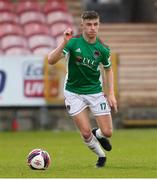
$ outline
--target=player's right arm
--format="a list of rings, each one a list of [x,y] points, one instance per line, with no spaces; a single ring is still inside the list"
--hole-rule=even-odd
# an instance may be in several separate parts
[[[69,29],[65,30],[64,34],[64,38],[61,44],[55,49],[48,54],[48,60],[49,64],[53,65],[54,64],[55,64],[61,59],[64,57],[63,50],[68,41],[71,39],[72,35],[73,32],[71,28],[67,28]]]

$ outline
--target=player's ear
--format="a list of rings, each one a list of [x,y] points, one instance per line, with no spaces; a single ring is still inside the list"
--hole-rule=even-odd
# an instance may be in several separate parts
[[[80,25],[81,31],[83,28],[83,21],[81,21]]]
[[[82,20],[80,24],[80,25],[82,29],[83,24]]]

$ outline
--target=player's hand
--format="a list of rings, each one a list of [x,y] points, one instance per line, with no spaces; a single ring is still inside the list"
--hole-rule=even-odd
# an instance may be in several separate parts
[[[73,30],[70,28],[69,28],[65,30],[64,33],[64,41],[67,42],[72,38],[73,34]]]
[[[108,101],[111,108],[112,110],[113,108],[113,110],[116,114],[118,112],[117,103],[115,96],[112,94],[108,96]]]

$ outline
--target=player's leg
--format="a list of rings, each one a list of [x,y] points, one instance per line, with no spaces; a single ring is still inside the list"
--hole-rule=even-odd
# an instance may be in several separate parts
[[[98,125],[99,128],[94,128],[92,131],[93,133],[100,143],[105,150],[109,151],[113,148],[112,147],[108,139],[108,138],[112,136],[112,120],[110,112],[110,108],[108,104],[107,100],[104,96],[103,93],[100,93],[92,95],[89,97],[87,97],[89,102],[90,102],[90,108],[96,118]]]
[[[91,131],[91,127],[89,121],[88,114],[86,109],[85,109],[78,114],[74,116],[73,115],[73,119],[77,128],[78,128],[83,139],[85,143],[89,148],[91,150],[98,155],[98,160],[96,164],[96,167],[103,167],[105,165],[106,159],[105,154],[101,148],[96,138],[92,133]]]
[[[81,136],[86,144],[87,144],[88,147],[100,157],[104,157],[105,155],[98,142],[94,135],[92,134],[91,127],[90,125],[88,116],[87,111],[85,108],[83,111],[76,115],[72,117],[77,128],[79,129]]]
[[[86,108],[87,106],[82,96],[77,95],[77,94],[66,91],[64,92],[65,100],[65,104],[67,108],[69,115],[72,116],[75,123],[75,124],[79,130],[82,137],[86,145],[94,152],[98,155],[100,159],[97,165],[97,167],[101,167],[104,166],[106,158],[105,159],[105,154],[101,148],[97,140],[91,131],[91,126],[90,126],[88,114]]]
[[[97,136],[99,137],[104,136],[108,138],[110,138],[112,135],[113,127],[112,122],[112,118],[110,114],[108,115],[104,115],[96,116],[97,123],[100,129],[101,130],[97,131]]]
[[[92,131],[93,133],[96,137],[102,146],[105,150],[110,151],[112,148],[111,144],[109,140],[109,139],[112,135],[113,128],[112,124],[112,120],[111,115],[99,115],[101,116],[96,116],[96,120],[99,128],[94,128]]]

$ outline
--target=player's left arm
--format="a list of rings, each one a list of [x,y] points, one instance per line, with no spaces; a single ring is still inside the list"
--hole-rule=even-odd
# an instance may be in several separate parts
[[[111,109],[112,107],[114,111],[116,114],[118,110],[117,107],[117,103],[114,92],[114,84],[113,71],[111,66],[107,68],[105,68],[105,81],[104,79],[107,91],[107,96],[109,104],[111,107]]]
[[[107,96],[110,107],[114,110],[115,114],[118,110],[117,107],[117,103],[114,92],[114,80],[112,66],[111,59],[111,55],[110,48],[104,44],[102,45],[104,45],[102,51],[101,50],[102,56],[102,62],[103,68],[105,71],[105,75],[103,79],[103,81],[104,83]]]

